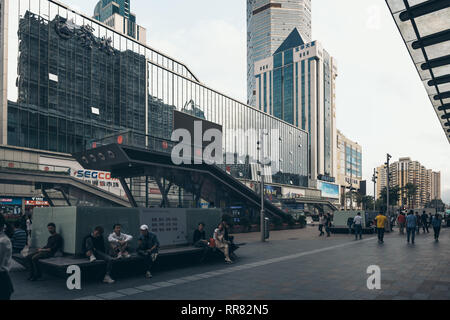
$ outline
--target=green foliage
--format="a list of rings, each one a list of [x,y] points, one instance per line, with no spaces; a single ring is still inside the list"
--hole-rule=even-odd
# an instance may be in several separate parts
[[[395,187],[390,187],[389,192],[389,205],[392,206],[396,205],[398,202],[400,198],[400,190],[399,186],[393,186]],[[386,204],[387,201],[387,189],[388,188],[384,187],[383,188],[381,191],[381,200],[384,202],[382,203]],[[386,208],[386,205],[383,207]]]

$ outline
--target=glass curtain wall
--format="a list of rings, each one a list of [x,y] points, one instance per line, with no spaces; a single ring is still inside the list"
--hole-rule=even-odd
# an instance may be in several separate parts
[[[170,138],[173,127],[173,110],[183,111],[200,118],[222,125],[224,129],[224,151],[248,161],[258,158],[256,137],[248,134],[232,135],[230,129],[278,129],[280,134],[279,151],[267,141],[266,148],[269,154],[279,155],[278,164],[281,169],[273,178],[273,182],[307,186],[308,135],[303,131],[230,98],[200,84],[187,67],[163,54],[115,32],[93,19],[76,13],[64,6],[49,0],[9,0],[7,47],[8,65],[7,101],[8,115],[8,144],[17,146],[68,153],[80,152],[90,140],[97,139],[126,130],[139,134],[147,134],[162,138]]]

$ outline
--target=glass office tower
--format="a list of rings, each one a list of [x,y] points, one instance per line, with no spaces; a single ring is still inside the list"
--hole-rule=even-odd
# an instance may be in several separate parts
[[[306,42],[310,42],[312,37],[311,32],[311,0],[247,0],[247,89],[248,99],[247,103],[252,106],[256,106],[256,95],[254,65],[256,61],[270,57],[279,47],[294,28],[297,28]]]
[[[280,172],[274,172],[267,181],[308,187],[308,135],[305,131],[235,100],[201,84],[185,65],[93,19],[75,12],[60,3],[49,0],[1,0],[2,41],[0,53],[2,57],[1,72],[0,137],[2,144],[65,153],[72,153],[82,150],[89,141],[125,131],[166,139],[170,138],[173,127],[173,110],[183,111],[223,126],[224,152],[243,157],[257,158],[257,137],[245,135],[235,137],[231,133],[232,129],[278,129],[281,142],[276,150],[267,150],[276,156]]]
[[[304,42],[298,30],[295,28],[270,58],[255,62],[256,98],[256,109],[272,115],[308,132],[310,139],[310,179],[314,180],[324,176],[328,179],[335,180],[337,173],[337,162],[336,145],[337,135],[335,115],[336,106],[335,85],[337,74],[337,63],[322,46],[319,42],[315,41],[308,43]]]

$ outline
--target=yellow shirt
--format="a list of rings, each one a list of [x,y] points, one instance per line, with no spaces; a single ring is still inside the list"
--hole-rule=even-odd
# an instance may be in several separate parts
[[[375,218],[377,222],[377,228],[385,228],[385,224],[387,220],[387,217],[383,215],[379,215]]]

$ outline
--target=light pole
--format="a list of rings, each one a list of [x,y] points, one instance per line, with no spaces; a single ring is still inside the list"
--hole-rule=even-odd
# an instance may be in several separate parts
[[[390,201],[389,203],[390,183],[390,170],[389,165],[390,159],[393,157],[389,154],[387,154],[387,162],[385,163],[387,171],[387,206],[386,215],[389,215],[390,209],[389,211],[389,207]]]
[[[261,181],[260,188],[261,186],[260,194],[261,192],[261,201],[260,222],[261,238],[261,242],[265,242],[265,221],[264,200],[264,135],[268,134],[264,132],[264,128],[262,131],[261,129],[260,140],[256,143],[258,144],[258,148],[260,161],[261,171],[260,175]]]
[[[373,211],[377,210],[376,209],[375,205],[376,201],[376,182],[378,177],[377,176],[378,173],[375,168],[374,171],[374,173],[372,179],[373,184],[374,182],[374,196]]]

